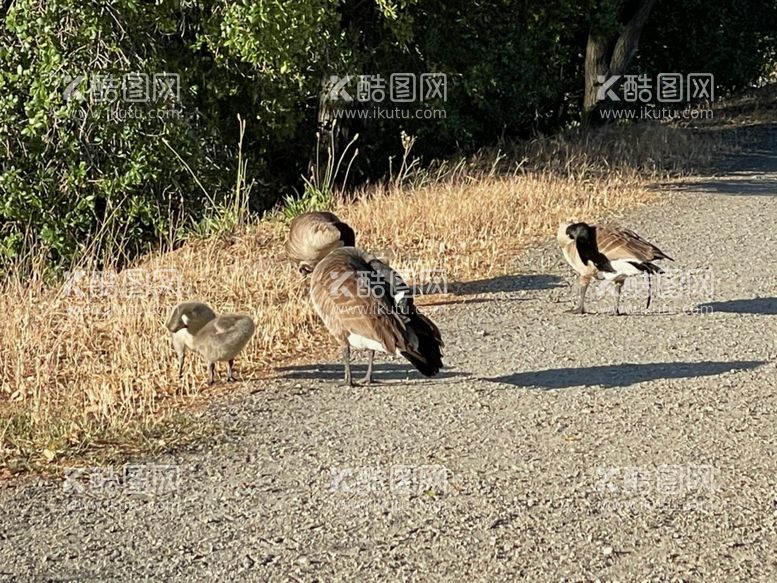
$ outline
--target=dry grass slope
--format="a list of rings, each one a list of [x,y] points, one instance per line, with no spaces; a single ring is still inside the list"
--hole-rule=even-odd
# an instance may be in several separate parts
[[[274,366],[305,358],[317,338],[331,345],[307,302],[305,284],[283,257],[284,223],[267,219],[229,237],[193,241],[175,252],[148,257],[110,280],[105,273],[91,282],[89,273],[71,289],[43,284],[40,280],[6,282],[0,294],[0,472],[42,466],[53,468],[78,458],[95,462],[118,459],[135,451],[161,449],[196,437],[204,430],[192,405],[211,395],[203,385],[203,363],[190,357],[183,382],[176,378],[176,366],[163,323],[172,305],[183,299],[197,299],[211,303],[216,310],[252,313],[258,324],[256,334],[237,364],[238,375],[249,381],[271,374]],[[660,125],[607,130],[589,138],[575,137],[543,139],[520,145],[506,154],[487,154],[459,164],[445,164],[411,177],[405,187],[383,185],[355,194],[332,209],[356,229],[359,245],[385,255],[397,268],[436,267],[444,270],[449,281],[489,277],[510,272],[514,256],[531,241],[551,236],[560,220],[574,217],[589,218],[652,201],[657,194],[648,188],[650,181],[693,164],[709,161],[717,146],[702,138]]]

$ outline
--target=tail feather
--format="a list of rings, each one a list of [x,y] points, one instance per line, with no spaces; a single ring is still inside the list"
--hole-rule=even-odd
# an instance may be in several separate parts
[[[408,326],[415,334],[418,340],[418,347],[406,346],[400,352],[422,375],[429,377],[436,375],[443,366],[441,349],[444,345],[441,338],[440,331],[434,323],[422,314],[416,312],[411,314]]]
[[[664,272],[661,268],[654,264],[649,262],[644,262],[630,261],[631,265],[643,272],[651,274],[663,274]]]

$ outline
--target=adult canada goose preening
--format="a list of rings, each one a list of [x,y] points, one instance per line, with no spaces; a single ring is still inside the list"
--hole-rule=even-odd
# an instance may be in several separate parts
[[[619,306],[621,290],[627,277],[646,273],[648,280],[648,295],[646,309],[651,305],[651,292],[650,275],[664,272],[652,262],[661,259],[674,260],[656,246],[630,230],[611,225],[594,226],[581,223],[561,223],[557,233],[557,238],[566,260],[580,276],[579,304],[571,312],[581,314],[585,313],[584,300],[588,286],[593,278],[614,281],[616,292],[614,315],[620,315]]]
[[[355,235],[353,229],[331,212],[309,212],[297,216],[291,221],[288,236],[285,247],[288,257],[297,264],[301,273],[306,275],[312,272],[316,264],[335,248],[346,246],[351,247],[355,246]]]
[[[341,346],[345,369],[345,384],[353,385],[350,367],[350,347],[370,350],[368,369],[362,382],[369,383],[373,381],[372,367],[375,350],[403,356],[423,375],[432,377],[443,367],[441,350],[443,346],[440,332],[436,325],[416,309],[409,287],[389,266],[370,254],[353,247],[344,247],[335,250],[317,264],[311,276],[310,294],[314,309]]]
[[[179,360],[179,377],[182,376],[186,349],[198,352],[204,357],[208,365],[208,383],[213,384],[215,377],[215,363],[221,361],[228,362],[228,381],[234,381],[234,359],[243,350],[255,331],[255,324],[250,316],[239,314],[228,314],[218,315],[205,303],[188,301],[175,306],[165,325],[170,332],[174,348]]]

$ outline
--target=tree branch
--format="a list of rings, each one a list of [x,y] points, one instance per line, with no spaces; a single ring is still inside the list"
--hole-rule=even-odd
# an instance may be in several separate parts
[[[626,24],[615,45],[610,62],[609,71],[611,75],[622,75],[628,67],[633,57],[637,50],[641,32],[657,0],[645,0]]]

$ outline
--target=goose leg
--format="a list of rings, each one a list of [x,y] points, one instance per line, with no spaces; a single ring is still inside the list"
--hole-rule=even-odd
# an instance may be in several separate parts
[[[232,382],[236,380],[234,376],[234,359],[228,361],[228,370],[227,381]]]
[[[618,316],[623,314],[620,312],[619,308],[621,293],[624,282],[615,282],[615,304],[614,308],[613,315]]]
[[[214,384],[215,380],[215,364],[214,362],[210,362],[209,364],[208,362],[208,385],[210,385]]]
[[[342,355],[344,363],[345,373],[344,384],[348,386],[356,386],[352,379],[350,364],[350,345],[346,344],[342,349]]]
[[[179,365],[178,370],[178,377],[181,378],[183,377],[183,372],[185,357],[185,352],[181,350],[178,354],[178,361]]]
[[[373,363],[375,351],[370,349],[369,354],[368,367],[365,376],[361,381],[366,384],[370,384],[374,382],[373,373]]]
[[[651,273],[646,273],[647,280],[648,294],[647,301],[645,309],[647,311],[649,308],[651,304],[652,296],[652,278],[650,274]]]
[[[579,297],[578,304],[575,308],[568,310],[568,313],[579,314],[585,314],[584,303],[585,296],[590,282],[590,278],[581,277],[580,282]]]

